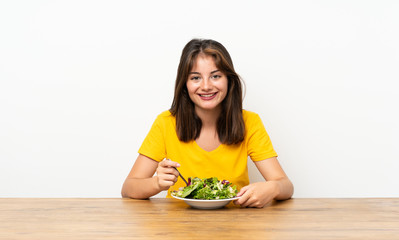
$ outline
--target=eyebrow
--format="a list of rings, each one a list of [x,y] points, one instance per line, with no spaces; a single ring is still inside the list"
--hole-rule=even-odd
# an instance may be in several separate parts
[[[200,73],[198,72],[191,72],[188,74],[196,74],[200,75]],[[213,74],[220,71],[221,70],[215,70],[210,73]]]

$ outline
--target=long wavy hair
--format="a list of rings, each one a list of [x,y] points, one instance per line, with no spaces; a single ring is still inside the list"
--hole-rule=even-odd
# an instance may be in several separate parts
[[[177,135],[181,141],[188,142],[199,137],[202,126],[201,120],[197,115],[195,111],[195,106],[189,96],[186,84],[188,80],[189,74],[193,67],[196,59],[199,54],[204,54],[213,57],[217,69],[225,74],[228,80],[228,92],[221,104],[222,110],[217,122],[217,131],[219,139],[223,144],[231,145],[239,143],[244,140],[245,130],[245,126],[242,114],[242,81],[238,74],[235,72],[232,60],[229,53],[223,45],[216,41],[208,39],[191,39],[185,46],[182,52],[176,78],[174,96],[170,111],[176,119],[176,129]]]

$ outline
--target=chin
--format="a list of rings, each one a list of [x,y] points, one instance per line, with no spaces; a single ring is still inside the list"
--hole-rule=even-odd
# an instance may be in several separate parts
[[[205,110],[209,111],[217,109],[219,105],[214,105],[210,106],[208,105],[206,106],[199,106],[199,108]]]

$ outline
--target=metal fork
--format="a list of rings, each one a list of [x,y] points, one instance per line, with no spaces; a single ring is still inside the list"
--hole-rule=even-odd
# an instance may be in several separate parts
[[[176,167],[174,167],[179,174],[179,175],[186,184],[187,187],[188,185],[188,183],[178,170]]]

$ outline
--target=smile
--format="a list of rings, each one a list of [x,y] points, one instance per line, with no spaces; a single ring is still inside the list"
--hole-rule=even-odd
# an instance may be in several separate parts
[[[214,98],[217,94],[219,92],[214,92],[216,93],[204,94],[197,94],[199,95],[201,99],[206,100],[210,100]]]
[[[215,95],[216,95],[216,93],[212,93],[210,94],[198,94],[202,97],[211,97]]]

